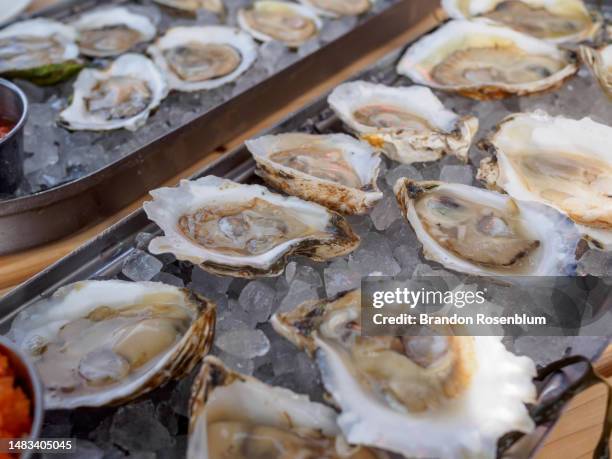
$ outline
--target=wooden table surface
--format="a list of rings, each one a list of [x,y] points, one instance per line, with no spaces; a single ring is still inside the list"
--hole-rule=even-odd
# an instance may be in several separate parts
[[[536,456],[537,459],[585,459],[591,457],[594,445],[601,431],[605,402],[605,388],[601,385],[592,388],[576,397],[568,406],[560,420]],[[110,218],[92,225],[76,234],[63,240],[16,254],[0,257],[0,294],[18,284],[67,254],[106,228],[140,207],[146,196],[144,196]],[[415,38],[415,33],[420,34],[431,28],[436,18],[428,18],[417,27],[361,59],[323,84],[303,94],[291,104],[263,121],[227,144],[224,148],[214,152],[202,152],[202,160],[187,170],[170,180],[165,185],[174,185],[182,178],[191,176],[212,160],[242,143],[245,139],[251,137],[260,131],[275,124],[287,115],[322,94],[361,69],[366,67],[394,49]],[[612,345],[607,350],[597,364],[598,370],[612,381]],[[50,5],[58,0],[33,0],[30,11]]]

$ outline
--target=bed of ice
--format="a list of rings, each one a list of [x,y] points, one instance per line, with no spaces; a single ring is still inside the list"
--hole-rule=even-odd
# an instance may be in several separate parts
[[[409,225],[402,218],[391,190],[398,177],[408,176],[414,179],[440,179],[445,181],[476,185],[475,172],[481,159],[487,155],[476,144],[505,116],[518,111],[544,110],[551,114],[579,118],[587,116],[606,124],[612,124],[612,105],[586,70],[582,70],[557,91],[521,98],[514,97],[500,101],[478,102],[458,96],[437,93],[445,105],[461,114],[474,114],[480,119],[480,131],[470,151],[470,164],[460,164],[454,157],[446,157],[437,162],[403,165],[385,159],[379,177],[379,185],[386,195],[368,216],[347,217],[353,228],[362,238],[360,247],[350,255],[322,264],[300,257],[291,258],[283,274],[275,278],[264,278],[250,281],[212,275],[188,263],[177,261],[170,255],[153,256],[145,250],[153,234],[141,233],[137,236],[134,249],[121,263],[119,277],[136,281],[152,280],[190,288],[217,302],[217,332],[212,352],[237,371],[255,376],[270,384],[284,386],[321,402],[322,391],[316,368],[306,355],[274,332],[268,321],[273,312],[289,310],[308,299],[332,297],[359,286],[361,277],[371,275],[440,275],[455,283],[461,282],[461,276],[423,259],[420,245]],[[187,442],[188,402],[194,372],[190,377],[168,384],[122,407],[46,412],[43,437],[75,437],[79,439],[76,453],[56,456],[65,459],[120,459],[125,457],[141,459],[164,459],[183,458]],[[530,355],[539,365],[561,357],[568,351],[591,355],[602,339],[585,337],[524,337],[508,343],[517,353]],[[612,277],[612,253],[586,250],[578,261],[578,272]],[[166,110],[185,117],[185,105],[166,103]],[[202,102],[197,95],[175,95],[176,99],[194,97],[193,107]],[[99,136],[97,151],[104,153],[103,136]],[[262,53],[274,51],[275,43],[262,48]],[[239,89],[239,85],[221,90],[231,92]],[[410,84],[402,79],[397,84]]]
[[[82,177],[124,157],[142,146],[199,116],[311,53],[349,31],[358,23],[388,7],[396,0],[378,0],[369,13],[358,19],[354,17],[345,17],[337,19],[323,19],[323,26],[320,34],[294,51],[276,40],[259,45],[259,58],[252,67],[235,81],[213,90],[190,93],[172,92],[143,127],[134,132],[119,130],[108,132],[69,131],[57,125],[58,113],[66,107],[72,92],[73,79],[51,87],[40,87],[23,80],[15,81],[26,92],[30,105],[30,113],[25,129],[25,159],[24,164],[25,180],[15,194],[1,197],[5,199],[39,192]],[[225,0],[227,11],[225,20],[205,10],[200,10],[196,17],[189,17],[158,6],[150,0],[134,0],[128,6],[149,16],[157,24],[160,35],[171,26],[228,24],[236,27],[236,13],[239,8],[250,5],[251,0]],[[103,66],[107,61],[97,60],[92,64]],[[144,52],[147,45],[143,45],[135,51]]]

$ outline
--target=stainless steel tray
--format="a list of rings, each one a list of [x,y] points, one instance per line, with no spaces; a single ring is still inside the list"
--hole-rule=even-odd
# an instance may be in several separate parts
[[[401,0],[378,14],[365,19],[345,35],[323,46],[318,50],[200,116],[143,145],[123,158],[81,179],[29,196],[0,201],[0,255],[13,252],[57,239],[118,210],[143,195],[150,189],[179,173],[254,124],[285,106],[308,89],[322,82],[360,57],[375,49],[406,30],[437,9],[439,2]],[[73,1],[43,12],[54,17],[66,17],[99,4],[101,0],[91,0],[86,2]]]

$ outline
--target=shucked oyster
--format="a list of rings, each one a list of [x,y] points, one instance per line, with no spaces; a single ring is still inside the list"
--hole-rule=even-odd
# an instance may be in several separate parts
[[[382,148],[387,156],[399,162],[406,163],[437,160],[445,154],[453,154],[463,161],[467,161],[469,148],[473,137],[478,129],[478,119],[472,116],[460,117],[451,110],[446,109],[430,89],[421,86],[403,87],[393,87],[361,81],[355,81],[342,84],[335,88],[328,98],[328,103],[340,119],[353,131],[377,148]]]
[[[183,91],[194,91],[214,88],[234,80],[248,69],[254,62],[257,56],[257,46],[251,37],[246,33],[234,28],[222,26],[204,26],[202,27],[177,27],[169,29],[164,36],[158,39],[155,44],[149,47],[148,51],[156,63],[166,76],[171,89]]]
[[[156,27],[147,16],[134,13],[123,7],[113,7],[95,10],[85,13],[72,23],[78,33],[78,42],[81,53],[88,56],[103,57],[119,55],[132,49],[136,44],[152,40],[156,34]]]
[[[595,21],[581,0],[443,0],[442,4],[448,15],[453,18],[462,19],[477,16],[490,19],[524,33],[552,42],[582,41],[593,36],[600,26],[600,21]]]
[[[612,43],[599,49],[596,49],[585,46],[580,46],[580,55],[583,61],[588,67],[594,76],[598,81],[601,87],[608,96],[612,98]]]
[[[529,432],[535,427],[524,404],[534,401],[535,389],[531,379],[535,374],[535,366],[529,358],[516,356],[506,350],[499,337],[487,336],[362,336],[361,328],[360,291],[355,290],[334,301],[309,301],[290,312],[273,316],[272,323],[276,331],[316,358],[325,388],[340,409],[338,424],[349,443],[373,446],[411,457],[460,458],[496,458],[497,439],[509,431]]]
[[[126,402],[157,387],[172,378],[188,374],[211,346],[214,331],[215,304],[186,290],[155,282],[135,283],[115,280],[77,282],[57,290],[53,296],[23,310],[12,323],[9,336],[34,361],[45,387],[45,409],[68,409],[84,406],[99,406]]]
[[[0,30],[0,74],[11,77],[26,78],[38,84],[53,84],[69,77],[81,69],[82,64],[78,59],[79,50],[75,42],[76,38],[76,31],[71,27],[49,19],[39,18],[31,20],[15,23],[10,26]]]
[[[478,99],[499,98],[514,94],[523,95],[557,87],[567,78],[573,75],[578,69],[574,58],[570,53],[542,40],[484,20],[455,20],[449,22],[430,34],[419,40],[410,47],[399,62],[397,68],[398,73],[408,76],[416,83],[439,89],[458,92],[466,96]]]
[[[257,0],[251,7],[238,11],[238,22],[241,28],[247,31],[255,38],[261,41],[277,40],[284,43],[290,47],[297,47],[317,35],[322,25],[321,20],[310,8],[290,2],[271,0]]]
[[[503,190],[515,199],[540,202],[553,207],[566,214],[577,224],[579,231],[586,235],[592,245],[601,249],[612,250],[612,153],[609,147],[612,136],[612,128],[586,118],[579,120],[550,116],[542,112],[509,115],[504,119],[489,140],[489,147],[495,157],[483,159],[478,175],[490,188]]]
[[[345,16],[356,16],[365,13],[371,8],[372,4],[371,0],[300,0],[301,3],[313,9],[318,14],[322,16],[336,17]]]
[[[195,13],[199,9],[205,9],[218,14],[223,13],[224,7],[222,0],[154,0],[156,3],[179,10],[191,13]]]
[[[86,69],[81,72],[74,84],[74,93],[71,104],[60,113],[60,121],[68,128],[74,130],[109,130],[123,128],[134,130],[145,123],[151,111],[156,108],[168,93],[168,86],[159,69],[147,58],[138,54],[125,54],[115,60],[106,70]]]
[[[370,146],[344,134],[315,135],[299,133],[286,133],[275,135],[269,135],[246,141],[246,145],[252,154],[257,164],[256,173],[272,186],[288,194],[318,203],[336,211],[347,214],[365,213],[383,197],[376,183],[381,159]]]
[[[456,271],[478,275],[528,275],[551,276],[572,274],[575,268],[575,250],[580,237],[574,225],[563,215],[551,208],[537,203],[521,202],[495,192],[465,185],[430,181],[418,182],[403,178],[398,180],[394,189],[402,211],[422,244],[425,257]]]
[[[316,260],[324,260],[349,253],[358,246],[359,238],[351,229],[343,217],[320,206],[294,197],[286,197],[273,193],[260,185],[244,185],[213,176],[208,176],[194,181],[182,180],[179,187],[158,189],[151,192],[154,200],[145,203],[143,207],[149,218],[160,226],[165,235],[152,240],[148,249],[153,253],[173,253],[178,259],[190,261],[213,273],[238,277],[271,276],[279,275],[283,270],[288,256],[292,254],[304,255]]]
[[[189,441],[187,459],[285,459],[384,459],[388,457],[385,453],[368,448],[348,446],[343,439],[336,423],[336,414],[334,410],[322,404],[310,401],[307,396],[297,394],[285,388],[269,386],[254,378],[236,373],[225,367],[218,358],[207,357],[201,370],[195,381],[192,393]]]

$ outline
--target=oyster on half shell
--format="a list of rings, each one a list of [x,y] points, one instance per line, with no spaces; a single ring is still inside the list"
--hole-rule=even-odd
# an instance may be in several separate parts
[[[524,404],[534,401],[536,391],[531,379],[535,376],[535,366],[529,358],[517,356],[506,350],[499,337],[489,336],[384,336],[368,337],[361,334],[361,293],[356,289],[333,301],[320,300],[304,303],[291,312],[273,315],[272,324],[276,331],[315,358],[326,390],[339,408],[338,425],[349,443],[373,446],[411,457],[470,458],[496,458],[497,439],[509,431],[530,432],[535,427]]]
[[[70,77],[82,68],[82,63],[78,58],[79,50],[76,43],[77,33],[73,27],[51,20],[43,18],[38,18],[15,23],[0,30],[0,75],[16,78],[22,78],[30,80],[37,84],[46,85],[54,84]]]
[[[157,189],[150,192],[155,200],[144,203],[143,207],[149,218],[159,225],[164,232],[164,236],[152,239],[148,249],[154,254],[171,253],[181,260],[187,260],[212,273],[248,278],[259,276],[277,276],[283,271],[289,254],[303,255],[319,261],[348,254],[358,246],[359,239],[342,216],[319,205],[293,197],[285,197],[271,192],[263,186],[240,184],[213,176],[207,176],[194,181],[183,180],[178,187]]]
[[[607,44],[609,45],[597,49],[582,45],[579,51],[581,59],[590,70],[593,75],[597,80],[608,97],[612,98],[612,44]]]
[[[456,271],[474,275],[543,276],[570,275],[575,271],[575,250],[580,237],[574,224],[562,214],[553,209],[538,203],[516,201],[510,197],[491,191],[466,185],[429,181],[416,182],[404,177],[397,181],[394,189],[401,209],[422,244],[425,257]]]
[[[378,188],[376,182],[380,165],[380,158],[369,145],[344,134],[317,135],[300,133],[285,133],[276,135],[268,135],[246,141],[246,145],[256,162],[256,173],[272,186],[288,194],[318,203],[338,212],[346,214],[364,214],[382,198],[382,193]]]
[[[588,10],[582,0],[442,0],[442,6],[451,18],[466,19],[476,16],[489,19],[507,26],[519,31],[553,43],[566,42],[578,42],[592,37],[601,26],[601,18],[595,18]]]
[[[399,62],[397,68],[398,73],[410,77],[416,84],[422,84],[438,89],[457,92],[463,95],[477,99],[490,99],[506,97],[513,94],[524,95],[558,87],[578,70],[575,59],[571,52],[561,49],[550,43],[485,20],[453,20],[417,41],[409,48]]]
[[[483,159],[477,177],[484,181],[488,187],[504,191],[517,200],[540,202],[553,207],[569,216],[576,224],[580,232],[585,235],[592,246],[599,249],[612,250],[612,152],[609,147],[612,136],[612,127],[595,122],[588,118],[580,120],[550,116],[543,112],[512,114],[502,121],[487,143],[493,157]]]
[[[274,0],[256,0],[252,6],[238,11],[238,22],[241,28],[249,33],[256,39],[264,42],[272,40],[277,40],[290,47],[298,47],[319,33],[322,26],[322,22],[315,12],[308,7],[290,2]]]
[[[190,427],[187,459],[248,459],[259,458],[272,459],[276,458],[357,459],[386,459],[388,454],[368,448],[349,446],[344,440],[336,423],[336,414],[334,410],[322,404],[310,401],[307,396],[297,394],[285,388],[270,386],[252,377],[233,372],[215,357],[206,357],[203,366],[194,383],[190,405]]]
[[[430,89],[422,86],[400,87],[393,87],[361,81],[354,81],[338,85],[328,97],[329,105],[343,122],[360,137],[381,150],[391,159],[404,163],[408,163],[437,160],[445,154],[453,154],[466,163],[472,139],[478,128],[478,118],[471,116],[460,117],[451,110],[446,109]]]
[[[220,14],[224,12],[225,8],[222,0],[153,0],[157,3],[164,6],[189,13],[196,13],[200,9],[205,9],[217,14]]]
[[[188,374],[208,351],[212,343],[215,319],[215,305],[206,299],[183,289],[155,282],[83,281],[60,288],[52,296],[22,310],[13,321],[8,336],[33,360],[45,387],[45,409],[69,409],[86,406],[93,407],[126,402],[156,388],[167,381]]]
[[[128,53],[121,56],[104,70],[86,69],[81,72],[74,84],[74,94],[70,105],[60,113],[60,121],[67,128],[73,130],[110,130],[122,128],[135,130],[145,124],[152,110],[157,108],[168,92],[168,86],[162,74],[152,61],[139,54]]]
[[[215,88],[234,80],[247,70],[255,62],[257,55],[257,47],[250,35],[238,29],[222,26],[172,27],[149,48],[148,52],[165,75],[171,88],[181,91],[195,91]]]
[[[148,17],[131,11],[124,7],[114,7],[95,10],[85,13],[71,24],[78,31],[78,42],[81,53],[88,56],[101,57],[116,56],[128,51],[138,44],[152,40],[156,34],[156,27]]]

